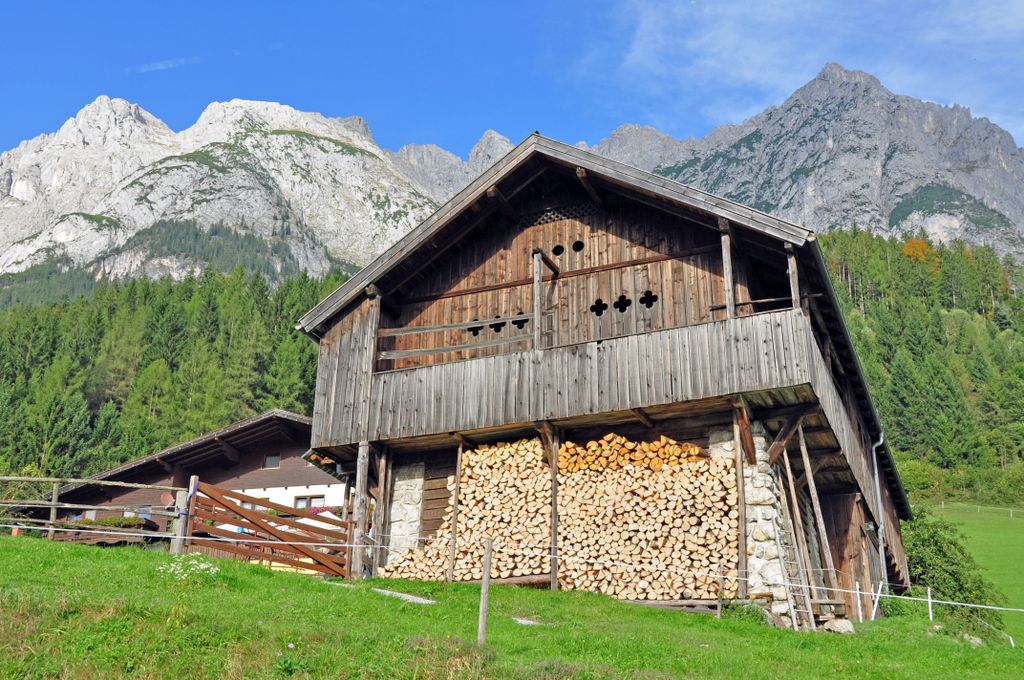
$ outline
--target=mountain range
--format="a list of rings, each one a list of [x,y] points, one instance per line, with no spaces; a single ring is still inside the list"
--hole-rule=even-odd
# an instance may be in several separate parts
[[[100,96],[54,132],[28,140],[0,155],[0,287],[76,272],[91,278],[170,275],[176,279],[210,265],[229,268],[238,262],[276,279],[302,270],[317,276],[336,266],[354,268],[370,260],[513,147],[511,140],[487,130],[465,160],[435,145],[409,145],[393,152],[380,148],[362,118],[329,118],[275,103],[234,100],[209,105],[194,125],[178,133],[134,103]],[[700,139],[677,139],[652,127],[624,124],[590,150],[822,231],[857,226],[888,235],[923,231],[936,240],[990,244],[1002,253],[1024,256],[1024,153],[1006,130],[958,105],[944,106],[894,94],[871,75],[831,64],[787,99],[738,125],[723,125]]]

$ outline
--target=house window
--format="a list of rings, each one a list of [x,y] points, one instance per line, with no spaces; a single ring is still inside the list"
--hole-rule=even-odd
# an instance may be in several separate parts
[[[241,504],[242,508],[250,510],[254,510],[260,512],[266,511],[265,506],[255,505],[252,502],[244,501]]]
[[[265,456],[263,468],[266,469],[276,469],[280,467],[281,462],[281,458],[280,454],[268,454]]]
[[[304,509],[324,507],[325,497],[321,495],[319,496],[299,496],[295,497],[294,507],[297,509]]]

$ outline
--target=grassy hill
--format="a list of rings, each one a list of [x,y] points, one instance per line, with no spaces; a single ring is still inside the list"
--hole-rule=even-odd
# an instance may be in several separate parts
[[[1007,606],[1024,608],[1024,574],[1021,569],[1024,564],[1024,510],[1015,510],[1012,519],[1008,509],[947,502],[944,507],[935,507],[935,513],[959,526],[967,538],[966,544],[977,561],[983,568],[987,577],[1007,596]],[[1020,645],[1024,645],[1024,614],[1005,613],[1006,633],[1014,636]]]
[[[838,674],[849,677],[1007,677],[1024,665],[1024,651],[996,644],[976,648],[953,636],[930,632],[923,612],[858,625],[858,635],[806,634],[768,628],[740,609],[719,619],[622,603],[599,595],[494,587],[487,647],[474,646],[479,588],[475,586],[404,582],[364,582],[347,589],[310,577],[278,573],[236,562],[219,562],[220,572],[196,582],[178,582],[157,570],[171,560],[166,554],[132,549],[103,549],[0,536],[0,677],[270,678],[275,677],[468,677],[513,678],[820,677]],[[370,587],[383,585],[434,598],[438,604],[422,606],[385,597]],[[510,617],[529,617],[543,625],[523,626]]]

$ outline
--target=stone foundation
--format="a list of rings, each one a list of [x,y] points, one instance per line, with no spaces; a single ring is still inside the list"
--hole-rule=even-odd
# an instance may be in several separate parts
[[[786,586],[780,585],[789,581],[784,562],[785,541],[784,521],[782,511],[783,489],[779,488],[768,462],[768,450],[770,439],[761,423],[755,422],[751,426],[756,452],[756,465],[750,465],[745,459],[743,465],[746,532],[747,587],[748,597],[770,594],[772,598],[771,612],[790,624],[790,609]],[[729,430],[711,431],[709,450],[712,456],[735,456],[733,432]]]
[[[420,526],[425,467],[423,462],[413,464],[396,466],[393,469],[394,484],[389,515],[386,564],[390,563],[408,550],[416,547]]]

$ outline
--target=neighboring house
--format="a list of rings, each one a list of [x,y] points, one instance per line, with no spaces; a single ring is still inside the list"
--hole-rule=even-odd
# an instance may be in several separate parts
[[[281,410],[271,410],[129,462],[95,475],[93,479],[186,487],[193,474],[204,482],[291,507],[341,506],[345,505],[346,483],[303,460],[309,442],[311,422],[309,418]],[[64,516],[91,519],[126,514],[148,517],[148,511],[156,507],[173,506],[173,495],[168,492],[149,489],[129,489],[92,485],[86,482],[62,487],[59,496],[62,503],[90,505],[136,506],[137,512],[92,510],[85,512],[72,511]],[[165,529],[167,518],[153,515],[152,520]]]
[[[667,436],[695,443],[707,456],[734,457],[739,497],[720,526],[729,527],[730,579],[738,572],[741,596],[774,598],[773,611],[787,617],[814,594],[816,613],[830,608],[821,573],[833,570],[843,589],[884,580],[905,588],[909,579],[899,523],[911,510],[888,448],[814,232],[734,202],[534,134],[299,320],[299,327],[321,345],[309,458],[328,470],[354,474],[354,542],[361,542],[370,494],[378,501],[372,523],[392,536],[436,533],[452,510],[449,474],[457,474],[464,448],[541,435],[549,462],[558,458],[557,440],[583,442],[611,431],[642,441]],[[458,502],[487,505],[516,491],[496,488],[491,496],[459,498]],[[364,558],[383,566],[388,551],[353,558],[357,574]],[[559,528],[557,495],[551,494],[552,543]]]

